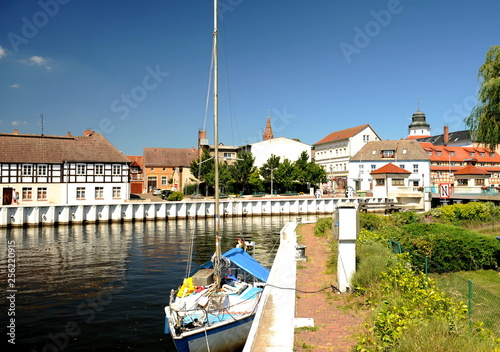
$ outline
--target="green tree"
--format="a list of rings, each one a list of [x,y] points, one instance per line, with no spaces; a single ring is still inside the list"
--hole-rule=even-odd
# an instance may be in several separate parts
[[[254,171],[251,174],[249,178],[249,186],[251,187],[252,191],[259,192],[264,191],[264,188],[262,179],[258,169],[254,167]]]
[[[470,128],[474,141],[481,143],[494,150],[500,142],[500,46],[492,46],[487,53],[484,64],[480,67],[478,76],[481,84],[478,96],[478,102],[472,111],[470,116],[465,119],[466,125]]]
[[[278,186],[273,189],[279,189],[279,186],[283,186],[287,192],[290,189],[296,181],[296,174],[297,176],[296,168],[290,160],[285,158],[282,163],[279,164],[278,168],[274,172],[274,184]]]
[[[271,155],[268,159],[259,170],[265,184],[271,184],[271,177],[272,175],[273,182],[274,184],[275,176],[274,174],[278,168],[280,164],[280,157],[273,154],[271,154]]]
[[[214,182],[214,163],[213,159],[210,155],[209,149],[204,149],[201,157],[196,159],[191,162],[190,166],[191,174],[197,178],[199,183],[204,183],[208,186],[213,186]],[[206,191],[208,195],[208,187],[206,187]]]
[[[326,171],[322,165],[319,165],[314,162],[310,162],[308,165],[307,172],[307,181],[311,183],[319,186],[327,181],[327,176]]]
[[[237,155],[237,160],[229,169],[237,190],[241,190],[248,194],[249,190],[249,182],[251,174],[257,169],[254,165],[255,157],[251,153],[244,151],[240,151]]]
[[[296,169],[296,180],[302,185],[306,184],[308,182],[308,178],[309,156],[307,152],[303,151],[297,160],[295,161],[294,165]]]

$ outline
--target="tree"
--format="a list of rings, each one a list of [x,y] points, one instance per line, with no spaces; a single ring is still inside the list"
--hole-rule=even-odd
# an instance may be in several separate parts
[[[487,53],[484,64],[480,67],[478,76],[481,84],[478,96],[479,101],[465,121],[471,131],[473,140],[495,150],[497,145],[500,144],[500,46],[492,46]]]
[[[256,170],[254,165],[255,157],[251,153],[244,151],[240,151],[237,155],[237,160],[234,164],[230,166],[231,175],[236,187],[247,193],[249,192],[249,182],[251,174]]]
[[[308,182],[307,178],[309,162],[309,156],[307,152],[303,151],[297,160],[295,161],[294,165],[296,169],[296,180],[302,185],[306,184]]]
[[[271,180],[274,183],[275,178],[274,175],[280,164],[280,157],[273,154],[271,154],[271,155],[268,159],[259,170],[261,175],[264,180],[264,184],[265,183],[271,184]]]
[[[282,163],[279,164],[277,170],[275,170],[273,175],[275,184],[280,185],[284,187],[286,191],[290,190],[290,189],[296,180],[296,169],[290,160],[285,158]]]
[[[191,172],[193,176],[194,176],[198,179],[199,183],[206,183],[207,187],[205,188],[208,195],[208,185],[214,185],[214,163],[213,159],[210,155],[209,149],[205,149],[202,154],[200,158],[198,158],[191,162],[190,167]]]

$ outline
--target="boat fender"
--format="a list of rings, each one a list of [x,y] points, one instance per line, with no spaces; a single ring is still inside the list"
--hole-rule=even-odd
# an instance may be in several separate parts
[[[186,279],[184,279],[183,284],[180,288],[177,294],[177,296],[181,298],[190,295],[193,291],[194,293],[195,288],[193,285],[193,279],[194,278],[190,277]]]

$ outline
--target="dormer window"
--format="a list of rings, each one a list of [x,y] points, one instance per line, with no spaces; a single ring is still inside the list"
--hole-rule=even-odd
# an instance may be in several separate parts
[[[427,154],[431,156],[432,156],[432,151],[428,151]]]
[[[437,155],[440,156],[442,155],[442,152],[441,151],[437,151]]]
[[[381,157],[384,158],[394,158],[395,156],[395,150],[382,150],[382,152]]]
[[[475,153],[474,152],[470,152],[470,156],[473,157],[475,156]]]
[[[451,156],[455,156],[455,152],[454,151],[450,151],[449,154]]]

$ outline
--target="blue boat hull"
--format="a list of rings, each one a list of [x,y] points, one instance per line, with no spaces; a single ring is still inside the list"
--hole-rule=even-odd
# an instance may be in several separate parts
[[[210,350],[210,352],[218,352],[222,351],[226,352],[237,351],[243,347],[247,339],[254,318],[253,314],[236,321],[227,321],[222,324],[216,324],[206,329],[201,328],[196,332],[181,335],[177,337],[172,334],[173,341],[178,352],[206,352]],[[168,325],[168,319],[165,320],[166,326]],[[206,348],[208,343],[210,349]]]

